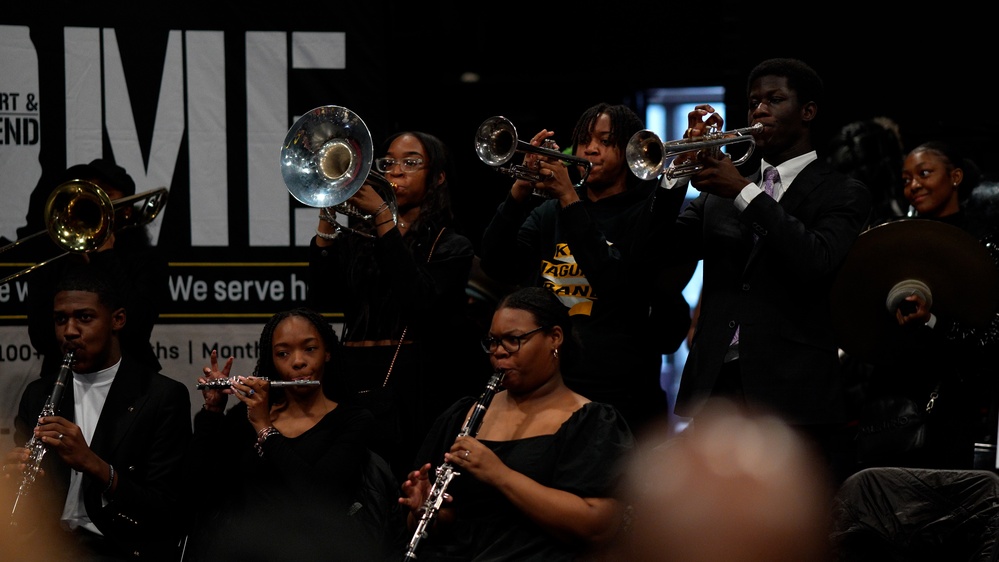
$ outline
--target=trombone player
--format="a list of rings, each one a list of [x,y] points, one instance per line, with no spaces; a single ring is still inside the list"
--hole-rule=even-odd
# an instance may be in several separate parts
[[[563,365],[566,383],[571,389],[596,401],[612,404],[621,412],[633,430],[639,431],[650,420],[667,415],[668,403],[660,381],[662,354],[676,351],[689,327],[689,308],[681,293],[694,268],[663,263],[660,253],[645,246],[657,212],[672,209],[675,213],[657,220],[673,222],[677,205],[654,201],[658,197],[683,199],[683,193],[655,189],[655,181],[643,181],[629,172],[625,157],[626,142],[645,125],[629,106],[599,103],[582,112],[570,137],[572,166],[579,166],[584,179],[576,185],[554,139],[555,132],[544,128],[530,139],[531,149],[526,149],[522,169],[535,172],[519,174],[485,230],[482,242],[481,267],[488,276],[510,285],[541,286],[552,290],[570,310],[574,328],[584,347],[582,359],[576,365]],[[546,144],[551,145],[548,152],[532,152]]]
[[[697,156],[700,167],[688,180],[701,193],[683,210],[674,224],[663,227],[662,252],[676,260],[704,260],[702,297],[691,348],[683,370],[674,413],[697,420],[706,399],[722,396],[750,406],[766,407],[812,437],[825,454],[835,477],[842,479],[852,466],[845,425],[845,398],[830,308],[830,288],[855,239],[865,228],[871,209],[871,195],[864,185],[818,160],[812,142],[812,129],[822,103],[823,83],[817,72],[800,60],[781,58],[761,62],[750,72],[746,85],[749,125],[763,124],[763,131],[755,135],[756,151],[763,154],[759,168],[745,178],[729,158],[708,151]],[[688,116],[688,135],[696,137],[711,125],[721,129],[722,121],[710,105],[699,105]],[[667,187],[686,191],[687,177],[680,181],[664,181]]]
[[[31,342],[36,351],[43,355],[42,372],[51,372],[59,366],[63,353],[56,347],[51,318],[51,306],[55,286],[65,270],[80,261],[92,263],[110,272],[121,282],[126,306],[129,312],[129,322],[120,335],[122,347],[143,364],[157,371],[161,368],[158,358],[150,343],[152,330],[159,317],[161,308],[168,298],[168,267],[166,258],[158,247],[152,245],[147,229],[143,226],[123,229],[110,233],[105,243],[92,252],[73,254],[48,266],[37,269],[28,276],[28,329]],[[113,201],[135,195],[137,186],[126,170],[111,160],[96,159],[88,163],[71,166],[59,175],[58,185],[77,180],[92,183],[98,187]],[[115,208],[115,223],[127,223],[132,219],[133,207]]]

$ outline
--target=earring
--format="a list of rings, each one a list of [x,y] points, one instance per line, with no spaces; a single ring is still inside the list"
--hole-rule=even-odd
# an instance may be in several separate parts
[[[558,348],[553,348],[552,352],[555,359],[558,359],[559,355],[559,351]]]

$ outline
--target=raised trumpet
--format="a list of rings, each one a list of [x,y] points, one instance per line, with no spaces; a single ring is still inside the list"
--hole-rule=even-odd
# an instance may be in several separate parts
[[[760,122],[749,127],[727,131],[713,131],[700,136],[664,142],[653,131],[646,129],[635,133],[626,145],[626,159],[632,172],[642,180],[650,180],[662,175],[669,179],[692,175],[704,167],[694,158],[668,168],[668,162],[683,153],[717,149],[723,146],[738,143],[749,143],[745,154],[732,163],[737,166],[747,161],[755,147],[755,140],[752,135],[761,131],[764,127]]]
[[[376,237],[372,233],[338,223],[328,209],[332,208],[345,216],[369,221],[372,217],[347,202],[365,183],[372,185],[387,204],[394,220],[399,219],[393,184],[384,176],[372,168],[374,148],[370,131],[361,118],[351,110],[340,106],[328,105],[315,108],[299,118],[287,133],[281,152],[281,166],[283,178],[290,193],[303,204],[324,209],[322,217],[335,227],[338,233],[345,230],[370,238]]]
[[[96,184],[87,180],[73,179],[59,185],[49,194],[44,211],[46,228],[0,248],[0,254],[47,232],[54,243],[62,249],[64,253],[10,275],[0,281],[1,285],[73,253],[86,253],[94,251],[103,246],[115,232],[147,224],[156,218],[166,203],[168,190],[163,187],[113,200]]]
[[[537,147],[518,138],[516,129],[510,120],[502,116],[495,116],[487,119],[478,127],[475,137],[475,149],[481,161],[510,176],[535,183],[545,181],[538,171],[523,165],[515,165],[505,166],[517,152],[538,154],[582,167],[584,171],[577,185],[581,185],[589,175],[592,165],[586,158],[565,154],[550,147]],[[535,195],[547,197],[544,193],[535,190]]]

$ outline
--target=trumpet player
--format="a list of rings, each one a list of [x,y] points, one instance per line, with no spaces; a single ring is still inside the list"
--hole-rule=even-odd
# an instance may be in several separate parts
[[[342,368],[338,372],[337,399],[358,402],[375,413],[377,428],[370,447],[390,463],[397,479],[403,479],[421,438],[437,414],[463,392],[467,363],[454,354],[454,340],[440,337],[445,333],[467,335],[459,326],[464,319],[465,290],[474,254],[472,242],[455,227],[451,205],[452,165],[447,147],[434,135],[418,131],[393,133],[384,144],[383,155],[375,160],[375,168],[391,186],[380,193],[371,185],[364,185],[348,200],[372,218],[363,226],[373,238],[349,232],[336,233],[336,228],[327,220],[321,218],[309,252],[309,302],[313,310],[344,312]],[[469,334],[469,348],[475,343]]]
[[[701,192],[664,231],[662,252],[682,261],[703,260],[704,277],[699,317],[679,386],[675,414],[693,418],[694,425],[706,399],[722,395],[748,405],[766,407],[811,436],[827,455],[834,475],[841,479],[849,464],[845,427],[844,392],[830,309],[830,288],[853,243],[865,226],[871,211],[871,196],[866,186],[818,160],[812,138],[813,125],[819,115],[823,91],[822,79],[808,64],[796,59],[778,58],[762,62],[750,72],[746,85],[749,125],[762,124],[764,129],[754,137],[761,164],[745,177],[729,157],[706,151],[699,156],[702,169],[674,184],[665,180],[666,187],[685,191],[688,183]],[[710,105],[698,105],[688,116],[690,137],[700,136],[710,125],[722,129],[722,119]]]
[[[5,526],[4,551],[15,552],[14,560],[178,560],[182,531],[178,501],[181,461],[192,433],[189,392],[183,384],[152,370],[122,351],[119,335],[126,324],[126,309],[121,306],[117,279],[95,265],[78,265],[66,271],[58,282],[50,313],[54,321],[54,333],[64,354],[74,351],[71,376],[65,383],[55,414],[38,417],[53,390],[54,372],[45,372],[25,388],[15,420],[15,443],[24,444],[33,436],[49,453],[39,456],[38,478],[17,501],[10,526]],[[8,489],[21,482],[31,455],[23,446],[6,454],[3,467],[4,483]]]
[[[683,193],[655,189],[654,181],[642,181],[630,173],[624,153],[629,139],[645,125],[628,106],[599,103],[582,112],[570,137],[571,154],[588,162],[590,169],[581,184],[574,184],[568,167],[556,157],[530,152],[525,154],[523,168],[536,170],[536,178],[517,177],[484,232],[481,247],[481,267],[488,276],[511,285],[547,287],[566,305],[585,349],[582,361],[564,371],[566,385],[591,399],[615,405],[637,432],[651,419],[667,415],[668,401],[660,382],[662,355],[677,350],[690,324],[689,308],[681,293],[696,264],[675,266],[662,260],[662,253],[645,245],[656,214],[668,209],[672,213],[660,220],[672,222]],[[538,148],[554,140],[555,131],[543,128],[529,142]],[[656,202],[656,198],[678,198],[677,203]],[[546,194],[542,203],[532,194],[536,191]]]

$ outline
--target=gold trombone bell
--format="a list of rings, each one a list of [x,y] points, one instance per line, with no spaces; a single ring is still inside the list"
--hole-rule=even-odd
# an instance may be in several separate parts
[[[1,285],[72,253],[86,253],[94,251],[105,245],[114,233],[133,227],[147,224],[156,218],[165,205],[168,191],[163,187],[112,201],[104,190],[94,183],[86,180],[74,179],[58,185],[49,195],[44,210],[46,228],[0,248],[0,253],[10,250],[34,238],[47,233],[51,239],[64,253],[29,267],[0,280]]]

